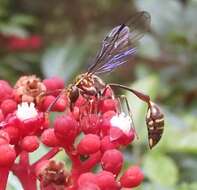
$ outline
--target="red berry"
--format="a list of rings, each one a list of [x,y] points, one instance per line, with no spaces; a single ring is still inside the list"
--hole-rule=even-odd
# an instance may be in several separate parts
[[[106,150],[117,148],[118,148],[119,144],[118,144],[115,142],[113,142],[111,141],[109,136],[105,136],[101,141],[101,149],[104,153]]]
[[[54,106],[54,110],[59,112],[63,112],[66,108],[67,106],[67,102],[65,98],[64,97],[60,97],[57,101]]]
[[[87,184],[80,186],[79,186],[77,190],[101,190],[98,185],[97,185],[93,183],[87,183]]]
[[[117,184],[113,175],[111,172],[103,171],[99,172],[96,176],[96,183],[100,188],[102,190],[119,190],[118,184]]]
[[[46,96],[43,101],[41,106],[44,111],[46,111],[51,104],[55,101],[55,97],[51,95],[47,96]],[[54,107],[52,107],[51,111],[54,111]]]
[[[80,142],[77,147],[77,149],[79,153],[79,154],[83,155],[87,155],[97,152],[100,148],[100,140],[98,136],[93,134],[87,134],[89,135],[85,135],[83,139]]]
[[[2,130],[0,130],[0,138],[2,138],[6,140],[8,144],[10,141],[10,139],[9,135],[6,131]]]
[[[37,136],[27,136],[23,138],[21,144],[22,149],[28,152],[32,152],[36,150],[39,146],[39,142]]]
[[[41,37],[37,35],[34,35],[30,37],[29,40],[29,48],[36,49],[40,48],[42,45],[42,38]]]
[[[4,145],[0,145],[0,166],[8,166],[12,165],[16,157],[16,153],[14,149],[11,145],[7,144],[2,144]]]
[[[59,141],[56,136],[54,130],[54,128],[50,128],[45,130],[44,131],[41,136],[41,140],[43,143],[44,144],[47,146],[51,147],[55,147],[59,145]]]
[[[4,119],[4,115],[1,109],[0,110],[0,121],[1,123]]]
[[[111,172],[116,175],[119,174],[120,171],[122,167],[123,163],[123,156],[121,152],[115,149],[110,149],[112,150],[108,150],[104,153],[102,158],[101,161],[102,168],[107,171]]]
[[[7,144],[8,144],[7,140],[4,138],[0,137],[0,145]]]
[[[90,172],[85,173],[81,174],[79,178],[78,177],[78,182],[77,182],[79,187],[85,186],[86,185],[90,183],[91,183],[95,184],[96,182],[96,175]]]
[[[50,94],[52,91],[52,95],[58,96],[57,95],[61,92],[57,90],[65,88],[64,87],[64,82],[61,78],[57,77],[52,77],[44,80],[43,81],[44,85],[46,86],[48,92],[49,90]]]
[[[6,99],[11,97],[12,95],[13,90],[9,84],[5,81],[4,80],[0,80],[0,102]]]
[[[138,186],[143,181],[144,177],[144,176],[141,170],[138,166],[134,166],[132,167],[131,167],[128,169],[126,171],[120,179],[120,184],[121,182],[122,187],[130,188]]]
[[[10,138],[10,144],[17,144],[20,138],[20,133],[18,128],[17,127],[9,126],[5,128],[4,127],[4,131],[8,133]]]
[[[54,128],[57,138],[62,139],[65,143],[69,144],[73,143],[74,140],[77,135],[79,129],[78,128],[78,124],[76,120],[72,117],[68,115],[64,115],[62,116],[56,117],[54,124]]]
[[[17,107],[17,103],[13,100],[11,99],[8,99],[4,100],[1,104],[1,109],[3,112],[3,114],[8,115],[6,114],[11,113],[15,111]]]

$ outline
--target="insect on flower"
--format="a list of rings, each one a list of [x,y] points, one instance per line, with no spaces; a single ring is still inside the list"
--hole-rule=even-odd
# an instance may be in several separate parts
[[[136,52],[136,43],[144,34],[149,28],[150,24],[150,16],[148,12],[143,11],[135,14],[126,24],[122,24],[112,29],[106,36],[102,42],[100,50],[99,50],[95,59],[86,72],[76,77],[75,82],[65,89],[61,91],[54,102],[47,108],[49,112],[53,106],[62,94],[66,93],[69,99],[71,109],[78,98],[80,94],[81,95],[86,98],[96,97],[97,98],[102,96],[106,88],[120,88],[131,92],[148,105],[148,112],[146,120],[147,124],[149,143],[150,148],[157,144],[160,139],[163,132],[164,125],[163,114],[159,113],[159,109],[152,109],[154,104],[150,101],[150,97],[140,92],[122,85],[118,84],[106,84],[97,76],[100,74],[107,73],[112,71],[118,67],[126,63],[131,59],[132,59]]]

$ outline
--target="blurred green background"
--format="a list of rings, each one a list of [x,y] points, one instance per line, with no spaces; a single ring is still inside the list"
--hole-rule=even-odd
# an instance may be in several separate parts
[[[103,77],[106,82],[115,82],[131,86],[148,94],[160,105],[165,114],[165,130],[162,140],[153,150],[149,150],[147,142],[147,134],[144,116],[147,107],[130,94],[127,94],[131,105],[135,123],[139,137],[132,146],[125,150],[125,158],[127,165],[140,164],[145,174],[144,184],[138,189],[143,190],[197,190],[197,84],[197,0],[138,0],[134,1],[128,0],[71,0],[52,0],[44,1],[36,0],[32,1],[24,0],[0,0],[0,79],[9,80],[12,85],[19,76],[26,74],[35,74],[43,78],[60,75],[68,85],[76,75],[86,70],[94,57],[102,40],[107,32],[137,11],[142,10],[148,11],[151,16],[151,30],[140,42],[137,55],[132,62]],[[11,174],[8,188],[17,190],[21,188],[16,179]],[[37,155],[33,154],[33,159],[44,151],[42,147]],[[62,158],[61,154],[56,157]]]

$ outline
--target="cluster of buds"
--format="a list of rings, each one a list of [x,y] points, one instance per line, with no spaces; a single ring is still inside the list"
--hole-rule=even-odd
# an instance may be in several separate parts
[[[25,190],[35,190],[37,182],[39,179],[40,189],[45,190],[120,190],[126,188],[132,188],[140,185],[143,179],[143,174],[138,166],[131,166],[125,171],[122,170],[124,163],[123,153],[119,149],[132,143],[135,137],[135,132],[133,128],[131,118],[119,110],[119,103],[115,97],[111,88],[107,89],[101,98],[93,97],[90,99],[80,95],[74,105],[70,106],[70,101],[66,92],[64,94],[64,82],[57,77],[46,79],[42,81],[35,76],[24,76],[17,81],[14,87],[11,87],[6,81],[0,80],[0,156],[0,174],[0,189],[4,190],[6,187],[8,173],[11,171],[17,176]],[[29,153],[36,151],[41,143],[42,143],[51,149],[34,163],[29,163]],[[59,151],[64,151],[69,158],[72,164],[70,171],[64,163],[51,160]],[[50,124],[49,117],[51,112],[62,112]],[[60,92],[63,95],[56,99]],[[47,109],[54,103],[50,110]],[[16,163],[16,157],[20,159]],[[94,172],[96,167],[99,168]]]
[[[13,35],[9,36],[7,36],[3,34],[0,33],[0,43],[2,47],[7,48],[5,49],[12,52],[25,51],[30,51],[40,49],[42,46],[42,40],[41,36],[37,35],[34,35],[26,37],[21,37]]]

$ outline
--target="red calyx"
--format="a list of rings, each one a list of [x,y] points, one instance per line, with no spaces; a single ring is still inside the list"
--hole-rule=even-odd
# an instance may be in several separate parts
[[[26,151],[28,152],[32,152],[36,150],[39,146],[39,142],[37,136],[27,136],[23,138],[21,142],[21,148]]]
[[[0,102],[1,102],[6,99],[9,98],[13,97],[12,96],[13,90],[9,84],[9,83],[3,80],[0,80]]]
[[[64,83],[63,79],[59,78],[61,77],[55,76],[44,80],[43,81],[43,82],[46,87],[48,92],[55,96],[56,96],[62,91],[57,91],[64,88]]]
[[[43,143],[44,144],[47,146],[51,147],[55,147],[59,145],[60,143],[58,139],[55,134],[54,129],[55,128],[50,128],[45,130],[44,130],[41,136],[41,140]]]
[[[101,160],[101,164],[103,169],[112,173],[116,175],[118,175],[122,167],[123,163],[123,156],[121,152],[115,149],[110,149],[112,150],[107,150],[103,155],[102,159]]]
[[[3,114],[8,115],[6,114],[11,113],[15,111],[17,107],[17,103],[13,100],[11,99],[8,99],[4,100],[1,104],[1,109],[3,113]]]
[[[117,183],[115,179],[113,174],[110,172],[104,171],[99,172],[96,176],[96,184],[101,188],[99,189],[106,190],[119,190],[118,184]]]
[[[122,186],[123,187],[130,188],[134,187],[139,186],[142,181],[143,181],[144,177],[144,176],[141,170],[138,166],[133,166],[129,168],[128,168],[121,178],[120,177],[120,182]]]
[[[80,142],[77,147],[78,153],[82,155],[87,155],[92,154],[98,151],[99,151],[100,147],[100,140],[98,136],[93,134],[87,134],[89,135],[85,135],[83,139]]]
[[[7,144],[4,144],[0,145],[0,166],[11,166],[13,163],[16,157],[16,153],[14,149],[11,145]]]
[[[78,124],[76,120],[72,117],[68,115],[64,115],[62,116],[56,117],[54,124],[54,126],[55,134],[59,140],[63,140],[66,144],[72,144],[74,140],[78,133]]]

